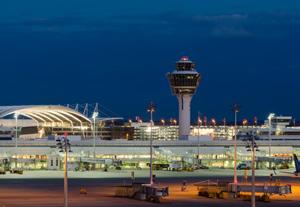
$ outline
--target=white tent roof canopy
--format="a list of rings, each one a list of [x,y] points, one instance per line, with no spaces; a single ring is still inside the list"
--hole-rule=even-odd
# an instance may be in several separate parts
[[[25,106],[0,106],[0,118],[3,118],[10,115],[14,114],[16,118],[19,115],[27,117],[34,120],[39,123],[48,123],[50,122],[55,123],[59,122],[64,123],[69,123],[72,125],[81,125],[91,124],[91,120],[79,112],[67,107],[62,106],[58,105],[29,105]]]

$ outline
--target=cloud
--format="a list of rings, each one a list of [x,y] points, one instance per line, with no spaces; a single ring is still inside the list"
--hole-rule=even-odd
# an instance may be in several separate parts
[[[200,15],[195,15],[194,18],[197,21],[211,21],[215,22],[226,21],[238,21],[247,20],[248,16],[247,14],[242,14],[236,13],[238,14],[232,14],[214,15],[204,15],[206,16]]]
[[[12,21],[0,22],[1,30],[13,29],[18,31],[39,32],[54,32],[61,33],[88,32],[99,31],[121,33],[133,31],[137,34],[142,33],[161,35],[192,34],[201,37],[234,37],[239,36],[243,37],[254,36],[282,36],[294,34],[299,34],[300,18],[300,13],[234,13],[213,15],[188,14],[178,11],[170,11],[154,14],[143,14],[114,16],[103,18],[95,18],[78,16],[56,17],[55,18],[45,17],[30,19],[19,21]]]
[[[230,37],[237,36],[251,36],[252,34],[250,32],[243,28],[238,28],[225,26],[221,26],[219,27],[215,27],[212,31],[212,35],[215,36],[219,37],[221,36],[223,37],[228,36],[226,37],[232,36]]]

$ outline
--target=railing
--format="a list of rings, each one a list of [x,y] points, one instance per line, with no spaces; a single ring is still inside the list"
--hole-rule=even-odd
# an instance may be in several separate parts
[[[123,140],[96,140],[96,146],[103,147],[108,147],[112,146],[119,147],[144,147],[149,146],[150,142],[148,141],[143,141],[135,140],[131,141]],[[197,140],[190,140],[186,141],[176,140],[156,140],[152,142],[154,147],[194,147],[198,144]],[[18,146],[22,147],[37,146],[51,147],[56,145],[55,140],[46,140],[48,139],[42,140],[41,139],[35,140],[26,140],[18,139]],[[229,140],[213,140],[211,141],[200,141],[199,144],[200,147],[232,147],[234,143],[232,140],[228,141]],[[300,147],[300,140],[281,140],[279,141],[272,141],[271,144],[273,146],[287,146]],[[88,140],[74,141],[70,141],[73,146],[82,146],[89,147],[93,145],[93,140]],[[15,141],[13,140],[8,141],[6,140],[4,141],[0,141],[0,147],[15,147]],[[269,146],[269,141],[256,141],[259,146]],[[245,142],[241,141],[237,141],[237,146],[245,146]]]

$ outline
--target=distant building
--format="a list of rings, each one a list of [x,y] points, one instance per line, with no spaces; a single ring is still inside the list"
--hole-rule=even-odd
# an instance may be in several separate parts
[[[134,129],[134,139],[137,140],[149,140],[151,135],[154,140],[177,140],[178,138],[178,129],[179,129],[178,125],[167,125],[163,126],[163,125],[158,126],[156,125],[152,127],[151,128],[150,122],[145,122],[141,123],[132,123],[131,125]]]
[[[52,138],[63,135],[67,132],[69,136],[76,136],[83,139],[89,139],[93,138],[94,134],[93,132],[94,120],[87,117],[81,113],[73,109],[67,107],[56,105],[39,105],[33,106],[0,106],[0,139],[6,139],[10,137],[10,139],[17,136],[20,139]],[[124,125],[122,118],[96,118],[96,125],[95,134],[98,139],[108,140],[117,139],[126,139],[130,140],[133,139],[134,131],[132,127]]]

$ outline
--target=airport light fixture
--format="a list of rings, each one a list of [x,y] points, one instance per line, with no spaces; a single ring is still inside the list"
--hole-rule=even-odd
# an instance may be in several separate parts
[[[200,167],[199,165],[199,161],[200,147],[200,126],[202,122],[199,111],[198,113],[198,117],[197,121],[198,127],[198,134],[197,138],[198,138],[197,142],[198,140],[197,145],[197,165],[198,169]]]
[[[225,129],[226,125],[226,120],[225,116],[222,120],[224,129]]]
[[[94,111],[92,116],[93,122],[93,157],[96,158],[96,120],[99,114],[97,111]]]
[[[211,124],[214,128],[216,125],[216,120],[217,119],[213,118],[211,120]]]
[[[258,122],[257,118],[258,117],[254,116],[253,121],[253,125],[256,126],[257,126]]]
[[[271,143],[272,127],[272,120],[275,116],[275,115],[274,113],[270,113],[268,117],[268,123],[269,127],[268,125],[269,129],[268,135],[269,141],[269,154],[268,152],[269,160],[269,167],[271,170]]]
[[[242,122],[242,123],[244,127],[247,126],[248,128],[248,121],[245,117]]]
[[[177,121],[174,117],[173,122],[174,123],[172,124],[177,125]]]
[[[237,113],[240,112],[240,106],[236,104],[234,104],[232,108],[232,109],[234,113],[234,183],[236,186],[238,182],[237,177]]]
[[[150,169],[150,185],[153,185],[153,143],[152,128],[154,124],[153,119],[153,113],[155,112],[156,108],[156,107],[153,102],[150,102],[150,103],[147,109],[147,112],[150,113],[150,167],[149,165]]]
[[[67,136],[66,132],[64,136],[65,137],[59,138],[55,141],[57,142],[56,145],[59,150],[60,153],[64,153],[64,207],[68,207],[68,153],[71,152],[71,145],[67,137]]]
[[[251,184],[251,206],[254,207],[255,207],[256,203],[255,205],[255,163],[256,157],[255,152],[258,151],[258,147],[255,141],[255,137],[252,132],[251,132],[247,141],[246,148],[249,153],[250,151],[252,155],[251,164],[252,177]]]

